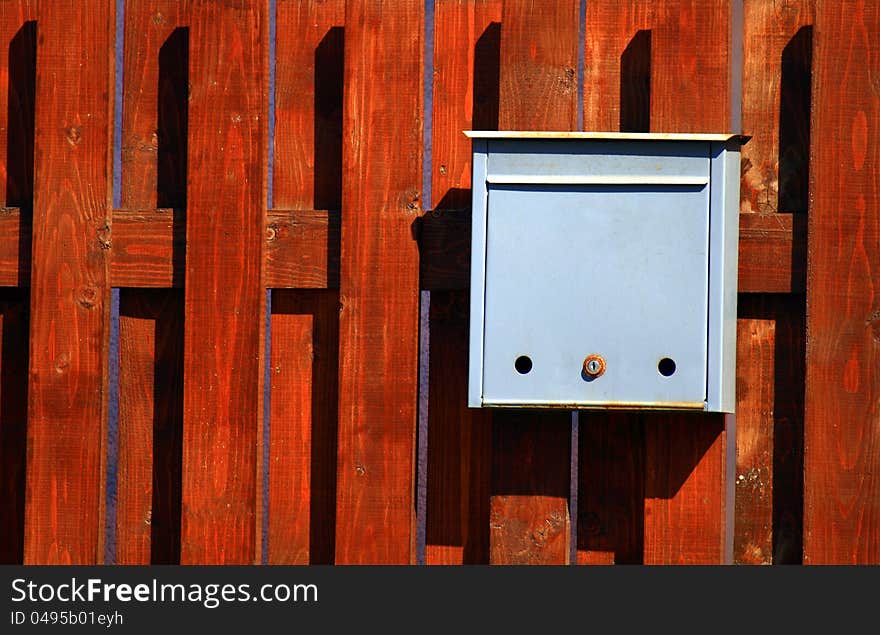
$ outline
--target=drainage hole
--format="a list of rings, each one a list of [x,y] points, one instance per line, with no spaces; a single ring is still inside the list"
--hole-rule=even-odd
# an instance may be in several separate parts
[[[523,355],[518,357],[515,361],[515,368],[517,372],[521,374],[525,374],[529,373],[532,369],[533,365],[531,358],[527,356]]]
[[[662,358],[658,364],[658,369],[659,373],[665,377],[668,377],[674,374],[676,370],[676,364],[674,360],[670,358]]]

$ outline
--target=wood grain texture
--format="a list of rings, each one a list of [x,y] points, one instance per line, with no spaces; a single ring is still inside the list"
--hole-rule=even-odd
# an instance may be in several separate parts
[[[339,339],[339,315],[337,293],[323,290],[273,291],[272,302],[272,347],[270,371],[272,382],[269,475],[269,544],[268,563],[273,564],[333,564],[334,555]]]
[[[729,58],[730,0],[664,0],[653,4],[653,23],[651,37],[651,94],[650,131],[655,132],[727,132],[730,126],[730,81]]]
[[[25,208],[29,215],[33,200],[34,107],[36,71],[36,2],[32,0],[11,0],[0,4],[0,185],[3,189],[5,205]]]
[[[567,411],[553,412],[493,412],[493,476],[490,515],[490,550],[492,563],[503,564],[525,563],[564,564],[570,559],[570,521],[568,504],[570,475],[570,415]],[[575,130],[577,126],[577,84],[578,8],[576,3],[559,1],[538,3],[531,0],[503,2],[500,65],[499,129]]]
[[[635,413],[602,413],[583,411],[579,413],[578,509],[576,564],[639,564],[643,562],[645,478],[645,445],[642,415]]]
[[[435,211],[423,217],[419,235],[421,287],[466,289],[469,281],[470,224],[471,144],[461,130],[498,128],[498,110],[501,2],[495,1],[441,0],[435,3],[434,28],[434,64],[432,152],[432,207]],[[467,407],[467,379],[462,370],[467,367],[469,298],[463,291],[431,293],[428,330],[429,334],[428,440],[425,562],[429,564],[483,564],[489,562],[489,502],[491,479],[491,413]],[[433,268],[430,263],[445,263]]]
[[[268,215],[266,259],[266,286],[270,288],[339,289],[339,275],[340,215],[338,210],[269,210]],[[276,182],[276,197],[280,197],[278,191],[282,186]]]
[[[116,519],[116,563],[121,564],[177,564],[180,552],[181,453],[183,416],[183,292],[178,290],[124,289],[120,291],[118,382],[119,386],[117,506]]]
[[[290,209],[339,209],[341,202],[341,123],[345,4],[343,0],[278,0],[276,11],[277,18],[275,119],[274,206]]]
[[[777,3],[760,0],[743,0],[743,84],[742,109],[743,131],[752,137],[742,150],[741,212],[768,214],[779,211],[805,212],[807,207],[806,192],[807,178],[810,83],[808,55],[811,36],[814,0],[793,0]]]
[[[265,260],[266,288],[338,288],[340,215],[338,211],[268,209]],[[113,287],[158,288],[182,287],[186,236],[182,213],[169,209],[139,211],[114,210],[111,237],[110,281]],[[740,220],[739,289],[741,293],[804,293],[806,271],[806,215],[777,213],[773,214],[742,214]],[[469,288],[470,246],[470,207],[453,209],[436,209],[421,218],[418,228],[420,259],[420,289],[436,291],[462,290]],[[28,236],[31,224],[21,218],[18,208],[0,209],[0,286],[19,286],[29,280],[29,266],[19,268],[18,242],[21,232]]]
[[[773,443],[774,357],[776,326],[774,319],[740,319],[737,326],[737,358],[746,364],[738,366],[737,383],[737,451],[735,524],[737,528],[734,543],[734,560],[736,564],[772,564],[773,528],[773,476],[772,453]]]
[[[653,3],[648,0],[631,0],[623,3],[612,0],[599,0],[586,3],[586,30],[584,68],[584,131],[647,131],[635,130],[634,119],[643,122],[650,116],[651,40],[648,36],[646,48],[643,41],[645,32],[650,35],[653,24]]]
[[[21,564],[23,560],[25,505],[25,489],[27,426],[27,397],[28,385],[26,369],[28,364],[28,295],[26,289],[0,289],[0,564]]]
[[[259,532],[258,480],[263,406],[263,342],[265,299],[262,270],[265,241],[268,35],[267,4],[260,2],[220,3],[203,1],[191,2],[190,80],[185,311],[183,477],[181,563],[253,563],[258,560]]]
[[[428,444],[426,529],[426,549],[425,560],[427,564],[485,564],[489,562],[489,511],[492,459],[492,413],[467,407],[467,378],[462,369],[467,367],[469,310],[469,294],[463,291],[432,292],[429,319],[430,345],[429,369]]]
[[[740,293],[804,293],[806,284],[806,265],[807,223],[805,214],[791,213],[773,213],[769,214],[741,213],[740,221],[738,286]]]
[[[577,564],[630,564],[642,562],[644,549],[645,445],[643,417],[639,414],[583,412],[579,413],[578,514],[576,545]],[[633,132],[648,130],[651,110],[651,28],[653,24],[653,2],[641,1],[623,3],[601,0],[587,3],[584,78],[584,130]]]
[[[734,562],[738,564],[792,564],[801,562],[803,513],[803,438],[805,325],[803,295],[741,295],[738,308],[737,421],[737,451]]]
[[[577,64],[579,11],[577,3],[560,1],[517,0],[503,2],[502,22],[499,130],[574,130],[577,125]]]
[[[107,2],[58,3],[47,1],[39,3],[38,72],[36,86],[35,157],[33,260],[31,272],[31,306],[28,447],[25,563],[92,564],[103,561],[104,503],[104,465],[109,287],[107,283],[107,252],[99,238],[108,226],[110,195],[110,133],[112,122],[112,101],[114,10]]]
[[[880,258],[876,246],[880,238],[880,179],[880,147],[874,141],[880,126],[880,106],[876,78],[880,68],[880,5],[864,1],[830,2],[819,0],[816,8],[815,73],[812,126],[823,139],[812,146],[808,250],[805,454],[804,562],[811,564],[876,564],[880,559],[880,432],[877,427],[880,380],[878,299],[875,287]]]
[[[344,4],[343,0],[298,2],[281,0],[277,5],[276,80],[273,205],[302,211],[269,211],[266,260],[266,283],[272,292],[271,339],[271,398],[269,457],[269,510],[268,563],[273,564],[332,564],[335,547],[336,475],[339,363],[339,271],[344,40]],[[311,289],[307,291],[281,291],[282,287]],[[319,206],[331,207],[329,212],[312,210]]]
[[[187,109],[180,106],[187,104],[188,48],[189,0],[125,0],[124,54],[123,59],[124,77],[122,142],[121,207],[127,210],[147,210],[176,207],[183,209],[186,203],[186,171]]]
[[[733,508],[727,509],[725,471],[728,448],[726,442],[723,415],[656,415],[645,416],[646,480],[644,562],[648,564],[720,564],[725,557],[725,535],[725,520]],[[702,132],[728,130],[730,118],[730,3],[726,0],[667,0],[654,4],[654,24],[651,37],[651,86],[650,127],[653,132]]]
[[[125,21],[123,67],[125,86],[123,98],[120,211],[115,212],[109,243],[114,244],[109,276],[114,286],[139,287],[156,276],[166,274],[162,287],[183,286],[184,268],[188,92],[188,2],[129,0],[125,6]],[[116,562],[122,564],[176,564],[180,556],[181,456],[182,427],[183,295],[181,291],[129,288],[120,291],[118,386],[119,390],[116,534]],[[172,236],[170,256],[163,260],[159,236]]]
[[[345,75],[341,270],[339,452],[336,532],[336,563],[406,563],[414,560],[414,461],[418,380],[418,253],[412,227],[421,210],[423,88],[422,77],[424,3],[414,0],[403,0],[393,3],[347,3],[345,18]]]

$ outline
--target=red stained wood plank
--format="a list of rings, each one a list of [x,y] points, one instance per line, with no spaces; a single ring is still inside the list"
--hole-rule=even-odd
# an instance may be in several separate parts
[[[771,3],[760,0],[744,0],[743,5],[743,84],[742,107],[743,131],[752,137],[742,150],[741,213],[805,212],[807,207],[807,168],[809,148],[810,42],[812,36],[813,0],[795,0],[782,3]]]
[[[183,471],[181,563],[252,563],[258,560],[259,531],[258,475],[263,407],[263,340],[265,301],[262,273],[265,222],[268,20],[265,2],[220,3],[203,1],[191,3],[190,83],[185,311]]]
[[[734,562],[740,564],[788,564],[800,562],[802,549],[804,350],[805,340],[803,295],[741,295],[738,308],[737,449]]]
[[[22,206],[29,212],[32,205],[33,186],[34,111],[36,60],[36,3],[32,0],[13,0],[0,4],[0,91],[0,184],[5,190],[4,198],[6,206]]]
[[[421,265],[420,279],[423,287],[467,289],[469,272],[470,224],[471,144],[461,130],[498,128],[501,5],[500,1],[440,0],[434,4],[434,65],[432,149],[432,208],[437,210],[423,219],[420,235]],[[489,562],[489,500],[491,480],[491,413],[467,408],[467,379],[462,370],[467,367],[469,298],[465,292],[433,292],[430,297],[429,330],[428,445],[425,561],[429,564],[480,564]],[[429,263],[445,263],[440,267],[431,267]]]
[[[87,564],[103,561],[104,501],[104,466],[108,314],[107,253],[99,238],[108,226],[110,194],[110,140],[112,99],[114,11],[107,2],[90,1],[75,3],[41,2],[39,6],[37,101],[41,104],[36,114],[35,153],[38,162],[34,191],[33,262],[31,273],[31,304],[29,409],[25,562]]]
[[[643,416],[636,413],[603,413],[582,411],[579,415],[579,448],[577,564],[639,564],[643,562],[645,478],[645,446]]]
[[[305,210],[300,212],[270,211],[267,238],[266,284],[273,290],[271,325],[271,400],[269,456],[269,516],[268,563],[279,564],[333,563],[335,547],[336,459],[338,406],[339,260],[340,231],[343,68],[344,44],[344,1],[282,1],[277,3],[276,82],[273,205]],[[280,287],[311,287],[309,291],[280,291]],[[317,207],[330,207],[330,212],[310,211]]]
[[[563,564],[570,559],[570,521],[568,505],[570,474],[570,414],[566,412],[535,412],[500,412],[493,414],[493,477],[490,513],[490,549],[492,563]],[[534,2],[530,0],[503,2],[501,44],[499,125],[500,129],[573,130],[577,127],[577,88],[578,4],[570,2]]]
[[[631,564],[643,561],[645,477],[645,446],[643,417],[638,414],[583,412],[579,416],[577,564]],[[584,130],[648,131],[651,111],[651,28],[653,24],[653,2],[620,2],[609,1],[587,2],[584,80]]]
[[[125,87],[123,97],[121,207],[127,210],[149,210],[157,208],[186,207],[186,170],[187,110],[181,107],[181,97],[185,105],[188,64],[188,0],[126,0],[123,62]]]
[[[740,293],[803,293],[805,289],[806,267],[806,214],[773,213],[769,214],[741,213],[740,218],[739,263],[738,285]]]
[[[623,3],[612,0],[598,0],[586,4],[586,34],[584,60],[584,129],[596,131],[647,131],[650,112],[651,46],[651,29],[653,25],[653,3],[648,0],[631,0]]]
[[[121,209],[115,213],[109,242],[114,243],[109,275],[114,286],[137,287],[164,273],[163,287],[182,286],[183,273],[184,211],[186,204],[186,166],[188,55],[188,2],[130,0],[125,6],[124,65],[125,90],[123,95]],[[123,289],[120,293],[120,324],[117,509],[116,514],[116,562],[123,564],[163,564],[179,562],[180,537],[183,323],[183,292],[166,290]],[[171,237],[169,258],[161,259],[161,238]],[[152,210],[143,214],[127,210]]]
[[[723,415],[678,415],[658,414],[645,417],[646,481],[644,559],[645,564],[679,564],[720,563],[725,559],[726,545],[725,527],[727,518],[726,481],[727,448]],[[654,22],[651,38],[651,130],[680,132],[725,131],[730,127],[730,73],[729,36],[731,8],[728,0],[669,0],[654,4]]]
[[[666,0],[653,3],[653,21],[651,37],[651,102],[650,129],[654,132],[727,132],[730,126],[730,78],[729,37],[731,8],[728,0]]]
[[[122,289],[120,293],[119,330],[120,345],[119,362],[119,422],[116,536],[117,540],[116,559],[117,564],[175,564],[179,561],[180,539],[180,485],[182,426],[183,293],[177,290]]]
[[[376,3],[347,3],[345,18],[345,79],[343,149],[343,202],[340,290],[340,349],[339,456],[336,530],[336,562],[340,564],[367,563],[408,563],[414,559],[414,462],[417,390],[419,293],[418,288],[418,253],[412,230],[421,208],[423,4],[416,0],[402,0],[391,5]]]
[[[773,530],[773,476],[772,447],[773,441],[774,357],[776,326],[774,319],[742,319],[738,321],[737,344],[737,358],[746,363],[737,377],[737,424],[736,533],[734,543],[734,561],[738,564],[772,564]]]
[[[287,291],[273,291],[272,302],[272,348],[271,367],[272,390],[270,422],[269,497],[270,505],[268,562],[274,564],[332,564],[334,556],[337,424],[339,314],[337,293],[323,290]]]
[[[812,148],[807,319],[805,454],[804,562],[811,564],[876,564],[880,559],[880,432],[877,428],[877,405],[880,388],[876,280],[880,259],[876,246],[880,238],[880,186],[880,149],[875,141],[880,124],[880,98],[872,87],[880,67],[880,5],[866,2],[817,2],[814,58],[813,129],[824,134]]]
[[[28,295],[25,289],[1,289],[0,294],[0,564],[21,564],[23,559],[27,422],[27,374],[23,371],[28,365]]]

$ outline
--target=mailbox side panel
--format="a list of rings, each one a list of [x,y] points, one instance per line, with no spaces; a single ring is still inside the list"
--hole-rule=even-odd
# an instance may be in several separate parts
[[[712,143],[711,154],[710,240],[709,304],[709,337],[707,411],[733,413],[735,409],[737,280],[738,262],[740,165],[740,146],[738,142]]]
[[[482,407],[483,350],[486,242],[488,141],[476,138],[473,143],[472,180],[472,235],[470,317],[468,407]]]

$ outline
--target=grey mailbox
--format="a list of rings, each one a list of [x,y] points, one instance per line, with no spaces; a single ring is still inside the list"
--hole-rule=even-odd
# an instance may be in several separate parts
[[[746,138],[739,135],[679,134],[468,132],[473,141],[473,222],[472,235],[469,406],[678,409],[733,412],[735,401],[735,354],[740,147]]]

